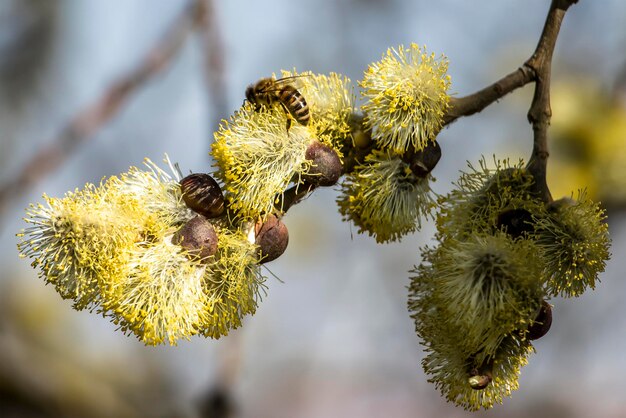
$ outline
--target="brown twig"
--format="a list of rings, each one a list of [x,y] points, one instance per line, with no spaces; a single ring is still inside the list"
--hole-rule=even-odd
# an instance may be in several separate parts
[[[552,198],[547,184],[546,175],[548,154],[547,133],[551,118],[550,95],[550,79],[552,58],[563,17],[570,6],[578,2],[578,0],[552,0],[540,39],[533,54],[520,68],[489,86],[473,94],[464,97],[451,99],[450,107],[444,118],[444,125],[450,124],[460,117],[475,114],[512,91],[531,82],[535,82],[535,92],[528,115],[528,119],[532,126],[533,132],[533,149],[527,168],[535,179],[534,186],[536,195],[546,202],[550,202]]]
[[[451,97],[449,109],[444,116],[444,126],[451,124],[461,117],[470,116],[479,112],[511,92],[532,82],[536,82],[535,96],[528,117],[535,133],[534,147],[529,169],[536,175],[539,184],[545,184],[545,165],[547,157],[546,132],[551,115],[549,103],[549,82],[552,57],[557,37],[563,17],[568,8],[579,0],[553,0],[541,35],[537,46],[532,56],[521,67],[488,86],[472,94],[461,97]],[[371,150],[352,150],[361,160]],[[545,186],[540,186],[546,190],[541,191],[543,197],[548,200],[549,192]],[[352,160],[348,160],[350,164],[346,166],[345,172],[350,172],[354,165]],[[359,129],[365,129],[361,125]]]
[[[444,117],[444,125],[451,124],[460,117],[472,115],[481,111],[488,106],[511,92],[531,82],[535,79],[535,74],[533,70],[525,65],[494,83],[477,92],[470,95],[458,98],[451,97],[449,109]]]
[[[549,87],[549,75],[553,51],[563,17],[567,9],[579,0],[553,0],[539,41],[536,49],[532,56],[519,68],[496,82],[473,94],[458,98],[451,98],[448,111],[444,118],[444,126],[452,123],[460,117],[472,115],[481,111],[488,106],[516,89],[541,78],[545,78],[547,69],[547,85],[541,81],[542,85]]]
[[[276,210],[285,213],[294,205],[300,202],[308,195],[316,189],[316,185],[306,182],[297,184],[288,189],[279,197],[279,201],[275,206]]]
[[[534,54],[525,64],[535,72],[535,91],[531,106],[528,113],[528,119],[532,126],[534,135],[532,155],[526,167],[533,176],[537,194],[546,202],[553,201],[546,180],[547,160],[549,156],[547,142],[548,137],[547,133],[552,113],[550,103],[550,83],[552,56],[562,21],[567,10],[571,5],[577,3],[578,0],[552,0],[543,31]]]
[[[47,174],[56,169],[79,144],[87,139],[114,116],[116,115],[128,98],[149,80],[165,68],[182,46],[190,29],[194,23],[197,9],[190,4],[184,11],[173,23],[165,35],[149,52],[139,65],[112,85],[100,98],[76,115],[61,132],[58,138],[49,145],[34,155],[32,159],[24,165],[17,177],[0,187],[0,214],[9,200],[28,189]]]

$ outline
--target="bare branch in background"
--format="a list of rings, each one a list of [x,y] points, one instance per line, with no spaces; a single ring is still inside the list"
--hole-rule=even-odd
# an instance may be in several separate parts
[[[25,99],[35,91],[40,77],[47,67],[56,41],[59,19],[59,2],[50,1],[24,0],[19,2],[4,2],[0,9],[0,72],[0,94],[3,102],[10,103],[10,107],[23,106]]]
[[[236,397],[234,395],[234,389],[241,373],[242,357],[242,342],[241,333],[233,333],[228,339],[223,341],[217,353],[218,359],[217,365],[216,380],[208,387],[197,401],[198,412],[201,418],[231,418],[239,416],[239,409]]]
[[[75,116],[62,131],[58,138],[35,154],[31,160],[25,163],[21,172],[12,180],[0,187],[0,215],[3,211],[9,199],[27,190],[46,175],[59,167],[64,160],[69,156],[80,143],[86,140],[118,113],[124,103],[148,81],[165,68],[180,49],[196,21],[198,10],[194,5],[188,5],[180,16],[176,18],[163,38],[151,49],[138,66],[117,81],[98,99],[93,103],[80,111]]]
[[[210,132],[216,130],[222,116],[228,113],[228,107],[226,89],[226,81],[224,43],[220,30],[213,0],[197,0],[197,28],[200,40],[204,63],[203,67],[206,86],[207,84],[207,96],[212,103],[217,117],[213,116],[208,118],[211,121]],[[210,142],[213,136],[207,135]]]

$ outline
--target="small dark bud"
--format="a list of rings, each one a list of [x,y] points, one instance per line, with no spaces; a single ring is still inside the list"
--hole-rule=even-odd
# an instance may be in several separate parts
[[[441,149],[439,145],[436,141],[432,141],[423,149],[418,151],[405,153],[403,159],[409,166],[412,172],[419,178],[425,178],[434,169],[441,157]]]
[[[259,255],[262,263],[265,263],[274,260],[284,253],[288,245],[289,237],[287,228],[283,222],[276,216],[272,214],[262,224],[258,222],[255,228],[255,242],[259,247]]]
[[[534,229],[533,227],[532,216],[529,211],[519,208],[521,209],[510,209],[499,213],[496,222],[496,227],[504,231],[513,238],[517,238],[525,234],[532,233]]]
[[[208,218],[212,218],[220,216],[224,211],[225,207],[223,194],[217,182],[210,175],[202,173],[195,173],[187,176],[180,181],[180,185],[184,202],[192,210]]]
[[[372,133],[371,128],[366,128],[364,122],[364,115],[356,112],[350,114],[348,121],[350,128],[352,138],[352,142],[355,148],[360,150],[364,150],[372,146],[373,142],[371,137]]]
[[[217,250],[218,239],[216,231],[212,224],[204,216],[196,216],[187,222],[180,230],[176,232],[172,239],[173,243],[179,245],[186,250],[188,255],[192,258],[206,260],[211,256],[215,254]]]
[[[551,327],[552,321],[552,310],[550,305],[547,301],[542,301],[541,307],[537,316],[533,323],[529,326],[528,331],[528,338],[531,340],[535,340],[540,338],[546,334]]]
[[[310,183],[320,186],[331,186],[335,184],[341,176],[343,167],[338,155],[334,149],[321,143],[316,141],[307,148],[305,155],[306,159],[312,161],[310,169],[302,178]]]
[[[482,372],[477,369],[473,369],[470,373],[470,378],[469,376],[468,382],[471,388],[475,390],[483,390],[489,385],[492,380],[492,375],[490,371]]]
[[[370,146],[372,142],[370,133],[363,131],[359,129],[352,133],[352,137],[354,146],[358,149],[366,149]]]
[[[576,205],[576,201],[573,199],[569,197],[565,197],[551,202],[547,205],[547,209],[549,213],[557,213],[566,208],[569,207]]]

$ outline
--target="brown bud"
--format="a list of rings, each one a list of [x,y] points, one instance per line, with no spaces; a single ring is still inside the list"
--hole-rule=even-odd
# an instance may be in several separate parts
[[[310,169],[302,178],[306,181],[319,186],[331,186],[335,184],[341,176],[343,167],[338,155],[336,151],[330,147],[319,142],[315,141],[307,148],[305,156],[307,160],[312,161]]]
[[[534,229],[533,227],[532,216],[530,212],[525,209],[519,208],[517,209],[508,209],[499,213],[496,222],[496,227],[504,231],[514,239],[526,234],[532,233]]]
[[[364,121],[364,115],[358,112],[354,112],[349,115],[348,122],[350,129],[352,138],[352,142],[355,148],[360,150],[364,150],[372,146],[373,142],[371,137],[372,133],[371,128],[366,128]]]
[[[357,130],[352,133],[352,137],[354,146],[358,149],[366,149],[370,146],[372,142],[371,140],[371,136],[369,132],[365,132],[361,130]]]
[[[471,388],[475,390],[480,390],[484,389],[489,385],[492,380],[492,375],[490,371],[482,372],[477,369],[473,369],[470,373],[470,378],[469,376],[468,382]]]
[[[219,185],[210,175],[202,173],[195,173],[187,176],[180,181],[180,185],[184,202],[192,210],[208,218],[218,217],[223,213],[225,208],[223,195]]]
[[[271,261],[283,254],[287,247],[289,239],[288,230],[284,223],[276,216],[272,214],[262,223],[258,223],[255,227],[255,242],[259,247],[259,255],[262,263]]]
[[[420,178],[424,178],[434,169],[441,157],[441,149],[439,145],[436,141],[432,141],[424,149],[417,151],[405,153],[401,159],[406,162],[413,173]]]
[[[536,318],[533,323],[529,326],[528,331],[528,338],[531,340],[535,340],[540,338],[546,334],[551,327],[552,321],[552,310],[550,304],[544,300],[542,303]]]
[[[551,213],[555,213],[559,212],[563,209],[573,206],[577,203],[576,202],[575,200],[569,197],[563,197],[563,198],[550,202],[547,206],[547,210]]]
[[[176,232],[172,239],[172,242],[179,245],[186,250],[191,259],[198,259],[206,260],[211,256],[215,254],[217,250],[218,239],[216,231],[212,224],[203,216],[198,215],[187,222],[180,230]]]

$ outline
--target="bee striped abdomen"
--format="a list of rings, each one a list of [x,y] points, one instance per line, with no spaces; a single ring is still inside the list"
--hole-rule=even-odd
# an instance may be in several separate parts
[[[286,83],[294,77],[288,77],[276,80],[272,78],[263,78],[256,83],[249,86],[246,90],[246,99],[255,106],[255,111],[260,111],[263,106],[270,107],[275,104],[279,104],[287,114],[294,118],[300,125],[308,125],[310,117],[309,108],[303,95],[292,85]],[[287,120],[287,131],[291,125],[291,119]]]
[[[302,94],[297,89],[290,85],[286,85],[278,92],[278,98],[279,100],[298,123],[306,126],[310,120],[309,108]]]

